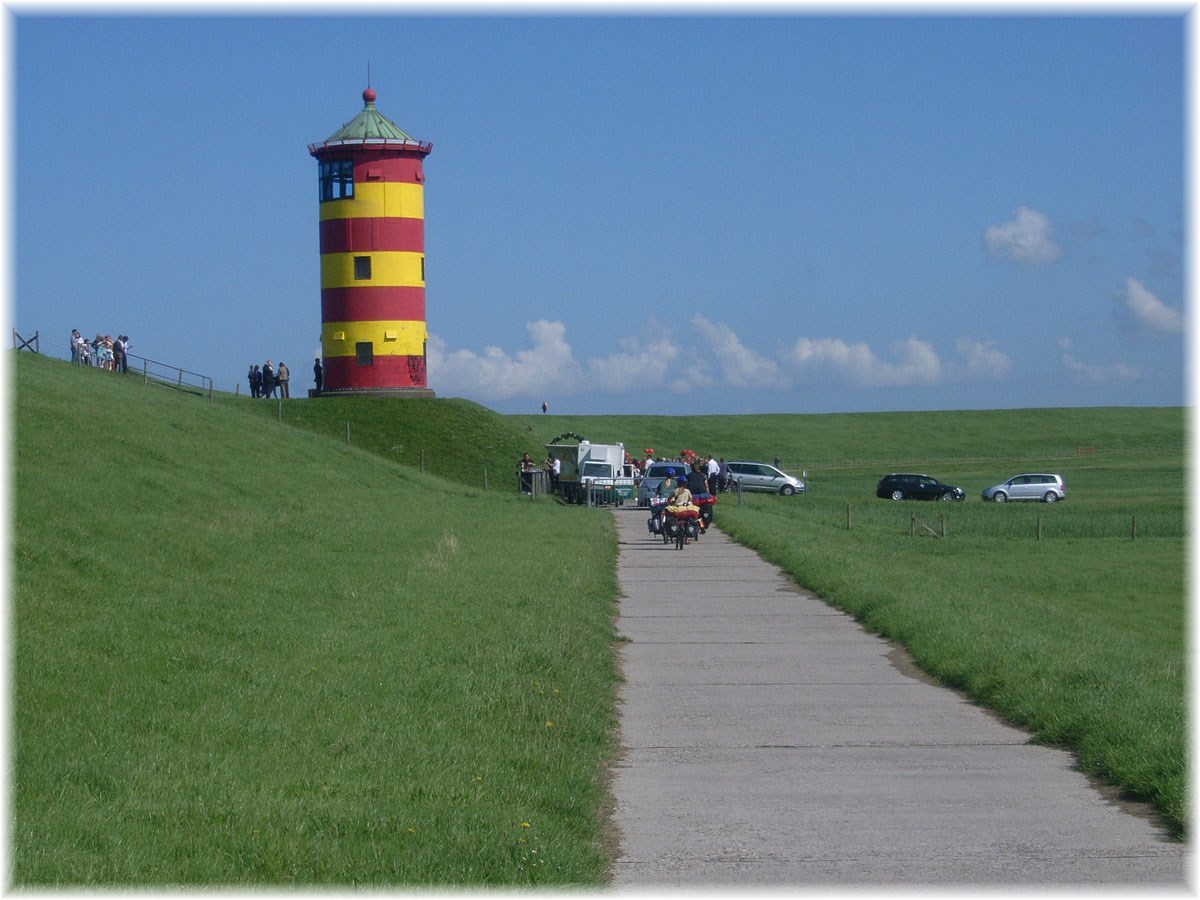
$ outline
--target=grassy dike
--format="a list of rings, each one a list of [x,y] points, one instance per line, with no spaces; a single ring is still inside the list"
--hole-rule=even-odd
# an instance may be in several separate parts
[[[12,883],[21,886],[302,885],[600,885],[604,879],[603,762],[612,751],[615,534],[609,517],[518,499],[511,490],[479,491],[277,423],[264,414],[28,354],[15,354],[12,649]]]
[[[1070,748],[1083,769],[1122,789],[1126,796],[1151,803],[1173,835],[1187,834],[1187,549],[1185,411],[1178,408],[1102,408],[794,416],[630,417],[513,417],[518,424],[547,433],[570,429],[601,442],[622,434],[628,446],[673,454],[684,447],[738,459],[781,459],[794,472],[808,471],[808,494],[790,499],[748,493],[739,507],[733,497],[722,497],[715,511],[719,526],[827,601],[857,617],[868,629],[905,644],[923,669],[1032,732],[1036,740]],[[983,503],[981,489],[1025,470],[1063,473],[1069,499],[1056,505]],[[896,503],[873,496],[878,477],[896,471],[925,471],[967,490],[963,503]]]

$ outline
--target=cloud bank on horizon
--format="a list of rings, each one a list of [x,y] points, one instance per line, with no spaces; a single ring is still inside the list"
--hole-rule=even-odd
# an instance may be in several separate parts
[[[867,342],[835,336],[775,335],[785,342],[767,353],[748,346],[734,328],[700,313],[689,316],[688,343],[664,328],[651,341],[637,335],[619,336],[614,354],[577,360],[564,321],[543,319],[526,323],[529,346],[512,354],[492,345],[479,352],[450,348],[438,335],[429,335],[428,366],[439,392],[491,402],[541,398],[551,388],[557,397],[605,394],[620,395],[641,389],[686,396],[720,387],[785,392],[818,385],[845,388],[896,388],[1005,382],[1013,373],[1014,361],[997,340],[986,336],[959,335],[951,347],[937,347],[928,335],[913,334],[884,348],[872,348]],[[1026,269],[1053,265],[1065,256],[1051,220],[1039,210],[1021,205],[1008,221],[987,227],[981,238],[989,259]],[[1116,294],[1117,306],[1113,327],[1155,335],[1181,335],[1186,328],[1182,312],[1165,304],[1131,276]],[[1073,384],[1095,386],[1137,382],[1143,376],[1138,367],[1121,362],[1098,364],[1079,359],[1070,336],[1056,338],[1061,373]]]

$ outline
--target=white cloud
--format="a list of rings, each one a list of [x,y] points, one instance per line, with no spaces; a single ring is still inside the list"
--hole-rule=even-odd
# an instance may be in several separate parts
[[[1177,310],[1167,306],[1135,279],[1128,278],[1123,296],[1126,307],[1140,324],[1152,330],[1173,334],[1178,334],[1184,331],[1183,315]]]
[[[949,367],[954,380],[966,382],[975,382],[1000,380],[1008,376],[1012,368],[1012,360],[998,349],[994,341],[990,340],[981,342],[964,337],[957,340],[956,347],[958,355],[962,361]]]
[[[637,337],[625,337],[618,342],[623,352],[606,357],[594,358],[586,362],[589,389],[605,393],[621,393],[662,386],[668,370],[681,353],[680,348],[668,338],[661,338],[646,346]]]
[[[570,392],[579,381],[581,370],[565,340],[565,327],[564,323],[539,320],[526,325],[532,341],[531,349],[519,351],[512,357],[499,348],[488,346],[481,355],[465,349],[447,353],[444,341],[431,335],[427,345],[427,360],[431,384],[441,393],[469,396],[481,400],[503,400],[521,396],[540,395],[551,385],[561,392]]]
[[[1061,364],[1068,372],[1076,384],[1088,386],[1129,383],[1137,380],[1142,376],[1138,369],[1122,363],[1103,365],[1086,363],[1076,358],[1073,352],[1073,343],[1068,337],[1057,342],[1061,351]]]
[[[478,353],[468,350],[448,351],[444,341],[431,334],[427,345],[430,385],[442,395],[464,396],[484,402],[541,397],[550,392],[559,397],[583,394],[618,395],[658,390],[681,394],[716,389],[748,389],[789,392],[795,383],[897,388],[932,385],[944,382],[977,382],[1003,379],[1011,372],[1012,362],[993,342],[959,338],[954,359],[944,365],[931,343],[914,337],[891,345],[887,358],[879,357],[865,342],[849,342],[835,338],[801,338],[775,359],[747,347],[731,327],[697,314],[691,318],[689,338],[685,343],[673,332],[647,339],[634,336],[620,338],[617,353],[576,361],[563,322],[540,320],[526,324],[531,346],[512,355],[493,345]]]
[[[1023,206],[1017,209],[1012,220],[987,228],[984,234],[984,242],[989,256],[1031,266],[1050,263],[1061,257],[1062,249],[1051,237],[1052,228],[1049,219],[1040,212]]]
[[[908,340],[891,345],[893,363],[877,357],[867,344],[860,342],[851,344],[839,339],[827,338],[819,339],[799,338],[790,352],[790,360],[805,380],[817,381],[836,380],[864,387],[897,387],[937,383],[941,374],[941,363],[931,344],[911,336]]]
[[[700,386],[709,386],[718,382],[725,386],[740,388],[788,388],[788,379],[781,377],[779,363],[746,347],[732,329],[725,325],[711,322],[703,316],[695,314],[690,321],[701,345],[696,351],[697,356],[689,370],[692,380]]]

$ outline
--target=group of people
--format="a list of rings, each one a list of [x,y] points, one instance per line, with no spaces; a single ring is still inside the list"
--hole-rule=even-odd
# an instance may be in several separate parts
[[[251,365],[248,374],[249,385],[252,398],[277,398],[286,399],[290,397],[289,385],[291,372],[281,359],[277,367],[273,367],[272,362],[269,358],[261,368],[255,364]],[[320,358],[316,358],[313,371],[317,395],[321,392],[323,385],[323,366]]]
[[[70,338],[71,362],[78,365],[95,366],[105,370],[123,373],[128,372],[128,355],[129,339],[127,335],[119,335],[115,339],[110,335],[97,334],[91,342],[83,337],[78,329],[73,329]]]
[[[277,368],[273,367],[272,362],[269,358],[261,368],[255,364],[251,365],[248,374],[249,385],[252,398],[273,398],[277,396],[284,399],[289,398],[289,389],[290,373],[285,363],[281,360]]]
[[[692,494],[703,493],[718,494],[729,486],[730,474],[725,459],[712,456],[704,457],[685,449],[675,460],[664,460],[660,458],[658,462],[679,462],[679,471],[675,474],[686,478]],[[649,454],[639,468],[643,471],[647,470],[651,462],[657,461]]]
[[[686,460],[680,458],[678,471],[672,467],[667,469],[666,475],[656,489],[656,497],[659,502],[652,505],[651,519],[648,523],[652,534],[662,533],[664,526],[662,516],[666,515],[678,519],[694,519],[697,531],[691,533],[696,536],[706,531],[712,521],[713,496],[720,488],[716,486],[719,475],[719,462],[710,477],[707,466],[713,459],[705,460],[694,455]],[[690,538],[685,530],[683,539],[686,544]]]

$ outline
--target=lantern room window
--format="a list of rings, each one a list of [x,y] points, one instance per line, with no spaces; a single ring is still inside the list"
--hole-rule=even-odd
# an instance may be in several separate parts
[[[324,202],[350,198],[354,197],[353,166],[353,160],[329,160],[319,162],[319,178],[320,202]]]

